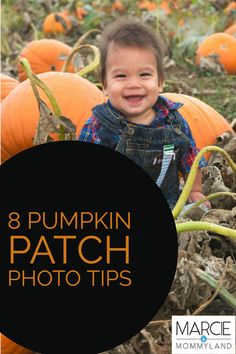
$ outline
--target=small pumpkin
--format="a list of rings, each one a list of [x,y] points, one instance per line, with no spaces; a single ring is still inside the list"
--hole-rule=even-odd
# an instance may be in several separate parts
[[[138,7],[139,8],[145,10],[152,11],[156,9],[157,7],[157,6],[154,2],[147,0],[141,0],[140,2],[139,0]]]
[[[86,9],[80,6],[77,6],[75,11],[76,15],[76,16],[78,19],[78,20],[82,21],[87,14],[87,13]]]
[[[33,351],[23,347],[19,345],[5,336],[6,335],[1,334],[1,353],[4,354],[31,354],[35,353]]]
[[[43,32],[46,34],[66,33],[67,32],[72,28],[72,23],[70,19],[66,13],[64,12],[54,12],[56,13],[51,13],[46,16],[43,22]]]
[[[125,11],[125,7],[123,3],[121,3],[123,2],[119,0],[115,0],[115,1],[112,5],[112,9],[117,11],[119,12],[123,12]]]
[[[34,73],[37,74],[45,72],[54,71],[60,71],[65,62],[66,59],[62,60],[60,58],[61,55],[69,56],[72,50],[70,46],[61,41],[54,39],[40,39],[29,42],[22,50],[19,55],[18,59],[27,58]],[[28,78],[25,72],[18,61],[17,67],[19,80],[22,81]],[[74,72],[73,65],[70,65],[68,69],[69,72]]]
[[[138,4],[138,8],[143,9],[148,11],[152,11],[157,9],[158,8],[162,9],[166,15],[168,15],[172,13],[172,9],[170,5],[171,2],[166,0],[162,1],[157,5],[155,2],[147,0],[140,0]],[[173,1],[172,4],[175,8],[176,4],[175,1],[174,3]]]
[[[234,11],[236,11],[236,1],[234,1],[230,2],[224,9],[224,12],[227,14],[229,14]]]
[[[159,6],[164,12],[167,16],[168,15],[172,13],[172,10],[170,6],[169,5],[169,1],[162,1]]]
[[[0,72],[1,88],[1,102],[19,83],[20,82],[16,79],[8,75],[1,73]]]
[[[39,117],[38,105],[32,90],[29,78],[19,84],[4,100],[1,109],[2,156],[2,162],[21,151],[33,146],[33,139],[38,121]],[[76,133],[78,135],[82,127],[91,114],[92,107],[98,104],[105,102],[105,95],[95,85],[86,79],[71,73],[49,72],[37,75],[48,87],[55,97],[61,109],[62,114],[71,120],[77,126]],[[45,94],[40,90],[40,98],[50,107],[49,101]]]
[[[196,52],[196,65],[200,65],[201,58],[207,57],[213,55],[217,55],[217,59],[224,68],[227,73],[232,74],[236,74],[236,39],[232,36],[227,33],[219,32],[220,33],[215,33],[206,37],[199,45]]]
[[[224,33],[226,33],[230,35],[231,35],[236,38],[236,23],[230,26],[226,29],[225,29]]]
[[[214,145],[217,141],[217,137],[223,133],[227,131],[234,132],[229,122],[219,113],[212,107],[201,100],[195,97],[187,95],[182,94],[172,93],[167,92],[162,94],[165,97],[175,102],[180,102],[184,104],[179,110],[179,111],[188,123],[190,127],[192,134],[198,148],[201,149],[206,146],[210,145]],[[207,158],[209,155],[206,155]]]

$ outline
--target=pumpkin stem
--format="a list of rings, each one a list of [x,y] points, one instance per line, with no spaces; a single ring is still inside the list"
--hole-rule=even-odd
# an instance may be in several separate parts
[[[197,172],[200,160],[205,153],[210,152],[217,152],[223,154],[226,158],[227,161],[235,174],[236,174],[236,165],[231,158],[228,153],[221,148],[216,146],[207,146],[202,149],[199,152],[195,158],[194,162],[193,163],[183,189],[179,198],[172,212],[172,213],[175,220],[179,215],[183,208],[188,198],[193,186]]]
[[[27,76],[28,77],[32,87],[33,91],[34,94],[37,101],[39,102],[40,97],[33,77],[33,73],[31,69],[31,67],[29,61],[25,58],[21,58],[19,61],[21,65]]]
[[[33,23],[30,24],[30,25],[33,31],[34,35],[34,40],[38,40],[39,38],[39,33],[37,29]]]
[[[81,44],[91,33],[96,32],[101,33],[101,30],[97,29],[92,29],[88,31],[82,35],[74,45],[73,48],[74,49],[80,45],[81,45]]]
[[[56,99],[46,84],[42,81],[34,74],[33,73],[33,77],[36,83],[44,92],[48,98],[55,114],[55,115],[59,117],[63,114],[61,114],[61,110],[58,103]]]
[[[100,58],[100,52],[98,48],[98,47],[91,45],[81,45],[82,48],[82,46],[91,48],[94,53],[95,56],[93,61],[82,69],[78,71],[77,75],[81,76],[82,77],[89,73],[90,72],[94,70],[99,66]]]
[[[50,102],[54,112],[56,116],[60,117],[61,115],[61,111],[58,103],[56,99],[45,83],[38,78],[32,71],[29,62],[26,58],[21,58],[20,61],[19,61],[27,75],[29,79],[35,96],[37,100],[38,104],[40,104],[40,98],[36,85],[40,87],[44,92],[48,98]]]
[[[93,50],[95,56],[93,61],[89,64],[77,72],[76,74],[82,77],[83,76],[94,70],[99,64],[100,56],[100,52],[98,48],[96,46],[88,44],[83,44],[85,45],[80,45],[74,48],[68,57],[61,71],[63,72],[67,72],[72,59],[75,53],[79,51],[83,48],[88,48]]]
[[[205,201],[213,199],[217,197],[224,196],[230,196],[234,198],[236,198],[236,193],[228,192],[218,192],[211,194],[208,196],[206,196],[197,202],[193,205],[187,210],[183,213],[181,215],[182,218],[186,217],[187,214],[196,206],[198,206],[205,202]]]
[[[72,58],[77,51],[81,48],[81,44],[92,32],[96,32],[101,33],[101,30],[97,29],[91,29],[82,35],[79,39],[74,45],[70,54],[63,66],[61,70],[61,72],[67,72],[69,68],[69,66],[71,62]]]

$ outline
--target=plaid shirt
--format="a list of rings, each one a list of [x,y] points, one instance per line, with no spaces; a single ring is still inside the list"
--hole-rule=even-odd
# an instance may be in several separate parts
[[[174,102],[162,96],[159,96],[156,103],[153,108],[156,112],[156,116],[149,126],[147,127],[152,128],[160,128],[170,127],[165,117],[167,117],[170,111],[178,109],[184,105],[178,102]],[[182,116],[182,124],[181,131],[189,138],[191,146],[189,150],[183,156],[180,162],[179,171],[185,176],[189,173],[190,169],[195,158],[199,150],[196,146],[195,142],[192,135],[190,128],[186,120]],[[87,121],[82,129],[81,129],[79,137],[79,141],[89,142],[97,144],[101,144],[98,134],[101,125],[100,121],[93,114]],[[114,145],[119,142],[120,136],[118,135],[111,134],[111,139],[115,140]],[[201,168],[206,166],[207,162],[204,157],[200,160],[199,167]],[[115,109],[108,100],[107,104],[109,105],[111,109],[115,110]],[[147,125],[141,124],[137,124],[140,126],[145,126]]]

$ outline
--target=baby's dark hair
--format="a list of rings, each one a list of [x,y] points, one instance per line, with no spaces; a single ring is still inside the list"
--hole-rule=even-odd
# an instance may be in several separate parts
[[[100,80],[104,85],[106,74],[106,67],[107,55],[109,46],[112,42],[123,47],[129,47],[131,46],[143,48],[148,48],[152,49],[156,58],[159,83],[161,85],[164,81],[163,56],[163,44],[161,40],[153,28],[143,23],[138,22],[137,20],[125,18],[123,17],[107,25],[103,31],[100,41],[99,46],[101,56],[100,61]]]

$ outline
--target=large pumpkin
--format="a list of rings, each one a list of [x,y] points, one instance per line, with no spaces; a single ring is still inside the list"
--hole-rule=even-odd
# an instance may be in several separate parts
[[[27,58],[31,67],[32,71],[36,74],[52,71],[61,71],[63,65],[66,62],[59,57],[63,55],[69,56],[72,50],[72,48],[66,44],[61,41],[54,39],[40,39],[38,40],[34,40],[28,43],[22,50],[19,55],[19,59],[23,58]],[[28,78],[22,67],[18,61],[17,71],[18,69],[18,75],[20,82]],[[71,65],[68,71],[73,73],[73,66]]]
[[[2,73],[0,73],[1,87],[1,101],[19,84],[19,81],[14,78]]]
[[[19,84],[14,91],[11,92],[2,103],[1,112],[2,153],[2,162],[21,151],[31,147],[39,117],[38,105],[32,90],[29,80],[29,78]],[[73,121],[77,128],[76,133],[78,135],[82,127],[91,114],[92,107],[105,101],[105,97],[102,92],[93,84],[87,80],[71,73],[49,72],[37,75],[49,88],[52,92],[57,100],[61,109],[62,114]],[[40,97],[51,107],[45,94],[40,89]]]
[[[225,33],[220,33],[215,33],[205,38],[199,45],[197,49],[196,56],[196,65],[200,65],[201,58],[207,57],[211,55],[216,55],[218,60],[224,68],[230,75],[236,73],[236,39],[229,34]]]
[[[14,342],[7,337],[2,334],[1,335],[1,349],[0,353],[3,354],[31,354],[35,353],[33,351],[23,347]]]
[[[233,130],[228,121],[212,107],[199,99],[188,95],[172,93],[167,93],[161,94],[166,97],[175,102],[180,102],[184,104],[179,110],[179,111],[188,123],[189,125],[198,148],[201,149],[206,146],[210,145],[214,145],[217,141],[217,137],[226,131],[233,131]]]

